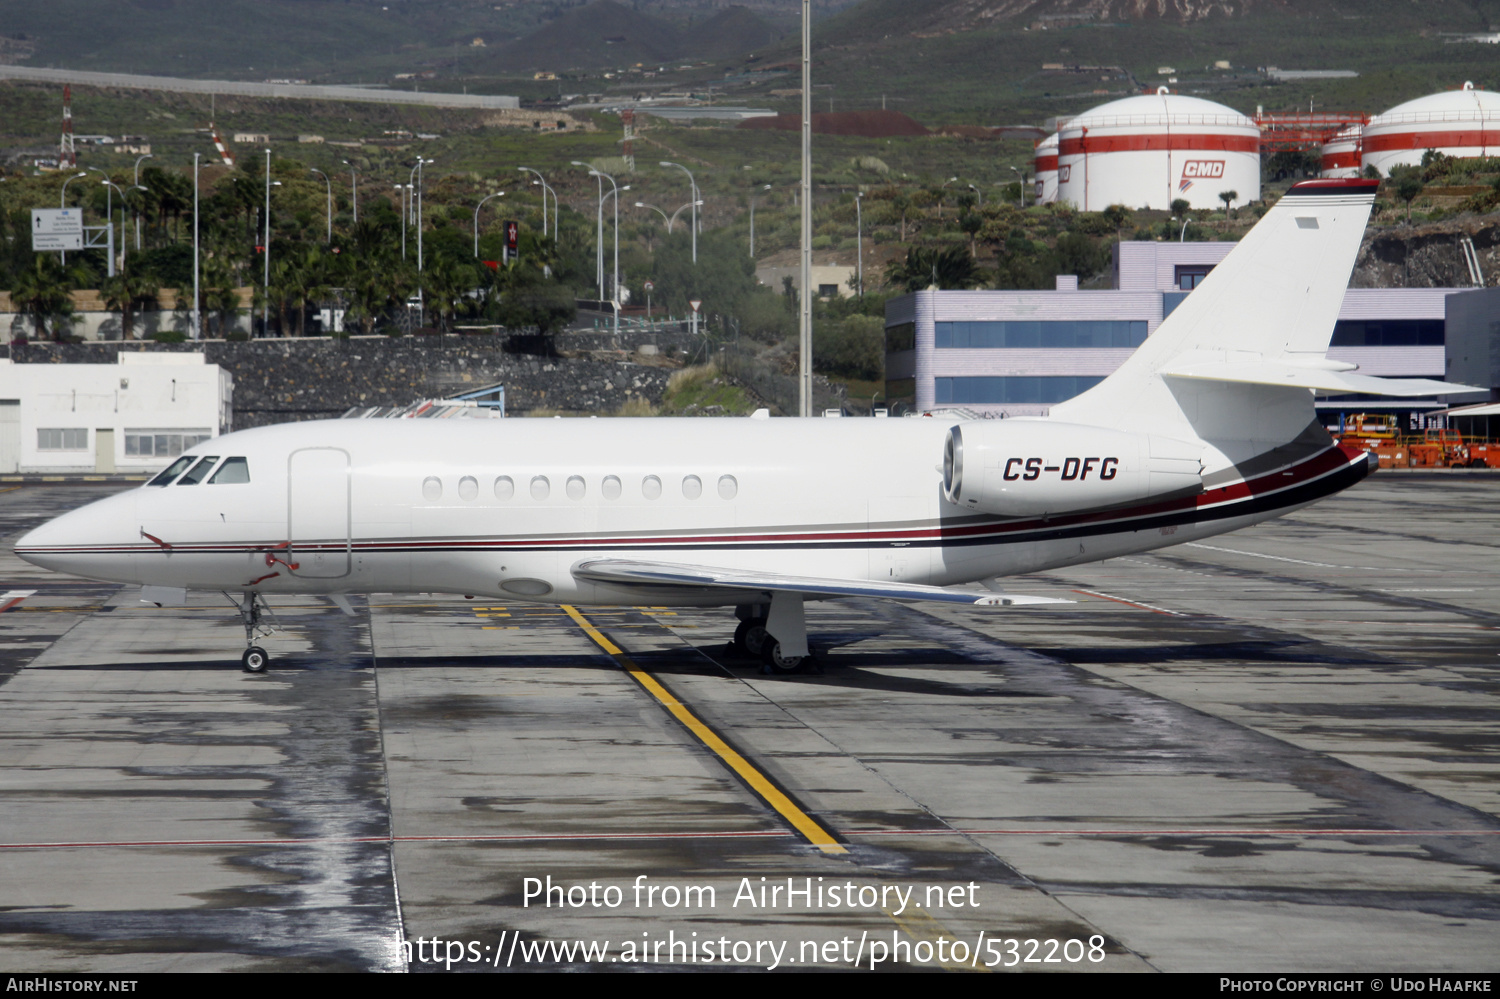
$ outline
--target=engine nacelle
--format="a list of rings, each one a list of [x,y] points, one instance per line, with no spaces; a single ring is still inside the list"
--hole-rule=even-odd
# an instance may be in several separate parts
[[[951,428],[944,444],[944,497],[962,508],[1003,516],[1057,515],[1113,508],[1135,503],[1194,495],[1202,491],[1202,445],[1165,437],[1039,420],[1014,419],[999,421],[968,422]]]

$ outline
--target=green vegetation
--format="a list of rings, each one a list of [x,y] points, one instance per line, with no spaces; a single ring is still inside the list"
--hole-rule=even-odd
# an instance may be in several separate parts
[[[683,369],[673,374],[669,380],[661,412],[665,415],[749,415],[757,406],[745,390],[722,376],[716,365],[708,364]]]

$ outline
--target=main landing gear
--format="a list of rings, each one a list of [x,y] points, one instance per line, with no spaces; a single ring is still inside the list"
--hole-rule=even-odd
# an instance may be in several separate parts
[[[263,615],[275,622],[275,615],[258,592],[246,591],[240,600],[230,597],[239,611],[245,630],[247,647],[242,656],[242,665],[245,672],[253,674],[265,673],[270,663],[270,656],[264,649],[255,644],[257,638],[267,637],[279,629],[279,625],[262,624]]]
[[[770,605],[761,604],[739,605],[735,612],[740,619],[731,647],[735,653],[747,658],[760,659],[763,673],[784,675],[799,672],[813,661],[806,644],[806,634],[801,595],[777,592],[772,596]]]

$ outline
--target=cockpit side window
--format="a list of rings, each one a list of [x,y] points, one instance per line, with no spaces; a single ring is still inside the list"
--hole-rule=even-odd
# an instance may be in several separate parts
[[[196,456],[182,456],[175,461],[167,468],[147,483],[151,486],[166,486],[194,462]]]
[[[209,480],[209,484],[241,484],[250,482],[247,459],[243,457],[228,457]]]
[[[175,484],[180,486],[198,484],[209,472],[218,461],[218,456],[205,456]]]

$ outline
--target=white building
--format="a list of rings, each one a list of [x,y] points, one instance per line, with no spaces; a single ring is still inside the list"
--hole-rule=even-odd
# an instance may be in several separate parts
[[[120,352],[117,364],[19,364],[0,358],[0,473],[147,473],[162,469],[185,448],[231,430],[233,380],[227,371],[206,363],[203,353]]]
[[[1073,275],[1059,276],[1056,291],[922,291],[890,300],[886,307],[886,402],[895,412],[903,409],[923,412],[958,407],[986,414],[1036,415],[1094,385],[1113,372],[1237,244],[1230,242],[1123,242],[1115,245],[1113,289],[1079,291]],[[1348,289],[1327,356],[1355,364],[1363,375],[1444,378],[1445,318],[1449,297],[1467,289]],[[1437,408],[1436,400],[1361,401],[1360,409],[1421,411]],[[1334,423],[1345,402],[1329,400],[1318,404]]]
[[[1371,119],[1364,129],[1362,140],[1362,168],[1374,165],[1385,177],[1396,165],[1420,165],[1424,152],[1432,150],[1454,157],[1469,158],[1492,156],[1500,152],[1500,94],[1477,89],[1467,81],[1461,90],[1438,93],[1401,104]]]
[[[1100,211],[1115,203],[1131,208],[1169,209],[1174,200],[1185,199],[1194,210],[1221,207],[1220,193],[1234,190],[1233,204],[1241,205],[1260,199],[1260,131],[1255,121],[1222,104],[1174,94],[1162,86],[1155,94],[1132,97],[1102,105],[1067,121],[1059,129],[1057,199],[1084,211]]]

